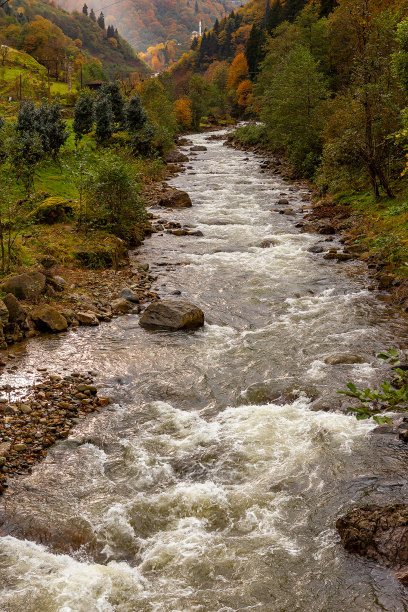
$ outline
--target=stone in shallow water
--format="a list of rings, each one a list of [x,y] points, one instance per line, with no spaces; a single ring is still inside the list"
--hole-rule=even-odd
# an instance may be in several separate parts
[[[68,327],[68,323],[64,316],[59,313],[55,308],[47,305],[36,307],[31,315],[32,318],[38,328],[43,331],[47,331],[55,333],[66,331]]]
[[[187,302],[176,300],[163,300],[149,305],[140,317],[140,326],[150,329],[163,329],[171,331],[196,329],[204,325],[204,314],[202,310],[193,304]]]
[[[350,354],[337,353],[332,355],[325,358],[324,362],[328,365],[339,365],[343,364],[348,365],[365,363],[364,359],[358,355]]]

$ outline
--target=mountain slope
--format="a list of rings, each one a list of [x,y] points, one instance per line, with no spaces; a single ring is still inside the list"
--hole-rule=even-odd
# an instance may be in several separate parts
[[[104,10],[105,21],[117,28],[121,33],[137,51],[145,51],[148,47],[173,40],[185,50],[189,47],[192,31],[198,30],[200,18],[203,29],[211,27],[217,18],[220,19],[236,5],[228,0],[124,0],[110,6]],[[83,0],[60,0],[61,5],[70,10],[82,10]],[[103,3],[96,2],[94,7],[91,0],[88,3],[89,9],[93,7],[97,16]]]

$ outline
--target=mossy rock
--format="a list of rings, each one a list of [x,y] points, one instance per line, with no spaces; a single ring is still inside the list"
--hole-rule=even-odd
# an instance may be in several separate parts
[[[35,222],[50,225],[57,223],[63,222],[73,217],[74,213],[74,208],[72,201],[56,196],[46,198],[33,212],[33,217]]]

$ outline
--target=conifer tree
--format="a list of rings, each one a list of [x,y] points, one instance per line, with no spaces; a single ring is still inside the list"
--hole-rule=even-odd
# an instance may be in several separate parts
[[[95,23],[96,21],[96,17],[93,9],[92,7],[89,15],[90,19],[92,19]]]
[[[147,121],[147,117],[145,112],[143,108],[141,100],[138,94],[134,94],[130,100],[125,108],[125,117],[126,127],[129,133],[134,133],[138,131],[145,125]]]
[[[93,102],[92,98],[88,93],[80,97],[75,107],[74,113],[73,130],[75,134],[75,142],[76,146],[84,135],[92,131],[93,123]]]
[[[88,16],[88,8],[86,4],[84,4],[82,9],[82,13],[87,16]]]
[[[119,125],[119,124],[123,124],[125,118],[124,115],[124,101],[117,83],[107,83],[101,88],[100,95],[108,97],[110,101],[115,123]]]
[[[101,12],[97,20],[97,22],[100,28],[103,30],[105,29],[105,25],[104,16],[102,12]]]
[[[111,138],[113,131],[113,120],[114,118],[109,98],[106,96],[97,98],[95,105],[95,109],[96,127],[95,131],[96,137],[99,143],[104,143]]]
[[[261,63],[265,56],[265,46],[266,38],[264,29],[259,27],[254,23],[251,30],[246,49],[246,56],[248,64],[249,74],[251,80],[254,80],[259,71]]]

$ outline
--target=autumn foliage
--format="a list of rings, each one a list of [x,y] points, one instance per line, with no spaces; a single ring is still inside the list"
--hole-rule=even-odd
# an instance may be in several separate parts
[[[190,127],[192,123],[192,110],[191,103],[188,97],[184,97],[175,101],[174,106],[174,110],[177,122],[181,127],[186,128]]]

